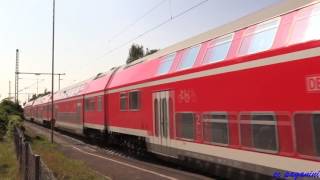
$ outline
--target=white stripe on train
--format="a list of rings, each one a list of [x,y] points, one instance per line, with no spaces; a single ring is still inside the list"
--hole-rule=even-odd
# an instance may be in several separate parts
[[[222,74],[237,71],[250,69],[255,68],[282,63],[296,61],[307,58],[315,57],[320,56],[320,46],[315,48],[298,51],[286,54],[279,55],[266,58],[240,63],[222,67],[211,69],[193,73],[186,74],[174,77],[148,82],[143,83],[129,86],[110,90],[105,92],[107,94],[115,93],[125,91],[142,88],[159,85],[175,82],[192,79]]]
[[[318,171],[320,168],[320,164],[319,162],[300,159],[269,154],[230,148],[204,144],[202,144],[191,142],[174,139],[168,139],[168,147],[169,147],[185,151],[188,151],[201,154],[229,159],[234,161],[238,161],[251,164],[255,164],[261,166],[277,169],[285,171],[300,172]],[[146,137],[148,143],[161,145],[157,137],[147,135],[147,131],[143,130],[111,126],[109,129],[114,132],[116,132]]]

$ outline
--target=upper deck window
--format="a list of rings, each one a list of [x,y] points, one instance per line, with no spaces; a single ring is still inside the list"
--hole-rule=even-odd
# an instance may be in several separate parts
[[[234,33],[232,33],[218,38],[212,41],[209,46],[205,55],[205,57],[203,63],[203,64],[217,62],[225,59],[228,54],[230,48]]]
[[[254,28],[256,29],[251,29],[254,27],[249,27],[246,31],[241,43],[241,45],[238,54],[240,55],[244,55],[251,54],[267,50],[271,48],[273,44],[278,28],[280,22],[280,18],[276,18],[259,24]]]
[[[193,66],[196,60],[201,46],[199,45],[195,45],[197,46],[194,46],[188,49],[183,56],[180,63],[178,68],[179,70],[184,69],[185,69],[189,68]]]
[[[161,59],[160,65],[158,71],[158,73],[156,74],[160,75],[165,74],[169,72],[171,67],[176,54],[177,53],[172,53],[174,54],[167,55],[162,61]]]
[[[306,8],[300,10],[295,18],[291,31],[289,40],[289,44],[293,44],[298,43],[305,42],[307,41],[320,39],[320,30],[319,32],[320,26],[320,4],[317,4],[317,5]],[[311,8],[312,8],[311,13],[308,12]]]

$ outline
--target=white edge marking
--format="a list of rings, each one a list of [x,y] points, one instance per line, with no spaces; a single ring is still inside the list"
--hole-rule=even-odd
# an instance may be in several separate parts
[[[228,159],[246,163],[254,164],[271,168],[278,169],[286,171],[298,172],[317,171],[320,169],[320,163],[315,161],[294,158],[290,157],[286,157],[270,154],[255,152],[239,149],[234,149],[226,147],[214,146],[216,145],[199,144],[197,143],[184,141],[171,139],[169,144],[169,146],[173,148],[196,153]],[[159,144],[157,143],[151,143],[154,144]],[[152,138],[151,136],[148,138]]]
[[[76,147],[73,146],[71,147],[82,153],[96,157],[106,160],[111,161],[115,163],[123,165],[129,167],[145,172],[152,174],[168,179],[173,180],[177,180],[176,178],[164,175],[165,174],[162,174],[149,170],[142,168],[132,165],[129,164],[124,162],[119,161],[109,158],[98,155],[84,151]]]
[[[133,89],[137,89],[152,86],[187,80],[215,75],[231,72],[250,69],[255,68],[282,63],[295,61],[307,58],[315,57],[320,55],[320,46],[315,48],[310,49],[289,53],[287,54],[274,56],[245,62],[241,63],[234,64],[217,68],[207,70],[191,73],[178,76],[152,81],[140,84],[138,84],[106,91],[106,94],[109,94]]]
[[[102,130],[106,129],[105,128],[105,126],[104,125],[89,123],[84,123],[84,126],[90,128]]]
[[[86,98],[84,99],[97,96],[103,96],[104,94],[104,89],[103,91],[91,94],[83,96]]]
[[[43,123],[41,119],[39,118],[34,118],[34,121],[38,123]]]
[[[83,129],[82,124],[80,125],[81,124],[77,124],[62,122],[57,121],[56,120],[55,125],[58,127],[62,126],[60,127],[66,127],[74,129],[81,130]]]
[[[171,139],[169,145],[169,146],[173,148],[211,156],[235,160],[246,163],[251,163],[272,168],[279,169],[287,171],[302,172],[302,171],[319,170],[320,168],[320,163],[308,160],[298,159],[290,157],[283,157],[276,155],[272,154],[268,154],[257,152],[253,152],[241,149],[234,149],[230,148],[204,144],[199,144],[197,143]],[[157,144],[161,145],[160,142],[149,141],[155,137],[151,136],[148,136],[146,131],[142,130],[133,129],[127,128],[123,128],[111,126],[109,129],[114,132],[124,133],[129,134],[140,136],[147,137],[146,141],[153,144]]]
[[[118,127],[112,126],[110,126],[108,127],[109,131],[113,132],[122,133],[134,135],[139,136],[147,137],[148,135],[147,136],[147,131],[145,130],[136,129],[128,128]]]
[[[63,102],[74,101],[83,99],[83,95],[79,95],[78,97],[74,97],[70,98],[70,96],[68,99],[62,98],[64,99],[56,99],[54,100],[55,104],[62,103]]]

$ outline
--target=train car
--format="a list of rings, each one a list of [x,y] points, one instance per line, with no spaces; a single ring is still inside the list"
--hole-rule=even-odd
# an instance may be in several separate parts
[[[97,137],[106,132],[107,128],[107,113],[105,110],[107,106],[108,97],[105,94],[105,89],[109,84],[114,74],[118,68],[112,68],[111,70],[105,73],[100,73],[95,76],[88,84],[85,90],[84,97],[84,134],[88,136]]]
[[[44,96],[41,104],[42,112],[41,116],[42,120],[42,124],[46,126],[50,126],[51,122],[51,94],[49,94]]]
[[[84,110],[83,106],[84,102],[84,94],[87,86],[92,79],[90,77],[90,79],[83,81],[65,88],[61,90],[56,92],[54,95],[54,111],[55,127],[58,128],[74,133],[82,135],[83,133],[84,122],[83,117]]]
[[[213,171],[219,176],[238,171],[272,176],[274,172],[305,172],[318,171],[320,167],[320,93],[320,6],[318,1],[306,1],[286,1],[281,4],[259,12],[167,48],[151,55],[66,88],[55,93],[55,111],[56,127],[89,136],[101,133],[107,135],[108,139],[116,143],[123,144],[128,148],[143,149],[165,157],[185,161],[189,164]],[[41,102],[36,101],[31,109],[39,110]]]
[[[228,167],[270,176],[276,171],[307,172],[320,170],[320,108],[319,103],[320,81],[320,4],[305,4],[301,7],[277,14],[273,14],[278,10],[268,11],[269,17],[256,22],[267,11],[263,11],[252,17],[247,17],[218,29],[201,35],[192,39],[163,50],[156,54],[123,67],[114,76],[106,92],[109,96],[108,107],[108,124],[109,132],[114,132],[121,136],[146,140],[148,150],[154,153],[174,158],[198,162],[199,166],[204,167],[209,162],[216,164],[216,167]],[[298,2],[289,2],[293,4]]]
[[[48,121],[50,121],[49,114],[48,110],[49,111],[48,107],[50,96],[51,98],[50,94],[40,97],[34,100],[34,102],[32,106],[33,115],[32,120],[40,124],[48,124]]]
[[[30,101],[26,102],[26,103],[23,108],[24,110],[24,118],[27,120],[31,121],[33,116],[32,109],[34,101],[33,99],[32,101]]]

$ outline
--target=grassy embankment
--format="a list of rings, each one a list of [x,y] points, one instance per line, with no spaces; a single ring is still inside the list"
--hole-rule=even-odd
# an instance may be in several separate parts
[[[59,151],[57,145],[49,143],[47,139],[34,135],[33,137],[32,133],[28,133],[29,136],[25,136],[30,142],[34,153],[39,154],[49,169],[51,169],[58,180],[95,180],[106,179],[98,175],[81,161],[73,160],[66,157],[63,153]],[[13,141],[13,126],[22,126],[23,111],[20,105],[16,104],[9,100],[4,100],[0,102],[0,179],[9,180],[18,180],[20,179],[18,162],[16,158],[14,146]]]
[[[15,125],[19,125],[22,121],[22,108],[18,105],[8,100],[4,100],[0,102],[0,179],[8,180],[15,179],[20,179],[19,172],[18,163],[16,158],[14,146],[13,141],[12,130]]]
[[[106,178],[100,176],[86,165],[83,161],[75,160],[69,158],[64,155],[59,149],[57,144],[51,144],[48,139],[42,136],[36,135],[31,132],[26,131],[27,137],[31,144],[32,149],[35,153],[40,155],[42,159],[48,167],[54,174],[57,179],[66,180],[101,180]]]
[[[12,141],[10,140],[5,139],[0,141],[0,179],[8,180],[15,179],[20,179],[19,176],[19,172],[17,159],[16,159],[14,147]]]

